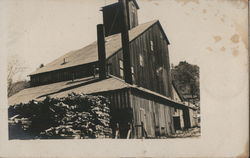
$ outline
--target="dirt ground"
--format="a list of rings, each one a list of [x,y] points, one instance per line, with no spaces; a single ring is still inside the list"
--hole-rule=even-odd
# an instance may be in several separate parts
[[[170,137],[172,138],[184,138],[193,137],[197,137],[201,136],[201,131],[200,127],[193,127],[195,128],[191,128],[184,130],[177,130],[175,134]]]

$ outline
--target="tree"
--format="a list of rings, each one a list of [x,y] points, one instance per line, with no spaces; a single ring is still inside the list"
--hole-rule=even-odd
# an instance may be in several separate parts
[[[199,68],[197,65],[193,65],[186,62],[186,61],[182,61],[176,66],[172,66],[171,72],[173,80],[182,95],[191,95],[194,100],[195,96],[198,100],[200,97],[199,78]]]
[[[17,81],[16,82],[16,77],[25,70],[25,67],[22,65],[24,65],[17,56],[13,56],[9,58],[11,59],[9,61],[8,59],[7,76],[7,85],[8,97],[9,97],[26,87],[28,86],[27,83],[29,82],[25,81],[21,81],[23,82]]]

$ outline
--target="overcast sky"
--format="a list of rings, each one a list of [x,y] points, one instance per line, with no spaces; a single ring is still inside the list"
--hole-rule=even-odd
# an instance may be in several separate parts
[[[37,68],[41,63],[45,64],[70,51],[81,48],[96,40],[96,25],[102,22],[102,18],[100,8],[106,4],[116,2],[116,0],[39,0],[12,0],[6,1],[2,0],[0,6],[4,7],[2,12],[5,24],[1,31],[6,33],[5,45],[6,51],[9,57],[17,56],[23,64],[27,68],[23,74],[17,78],[22,79]],[[241,53],[247,50],[247,0],[137,0],[140,7],[139,14],[139,23],[143,23],[155,19],[159,19],[170,41],[170,62],[176,65],[181,61],[185,60],[190,63],[202,66],[204,59],[216,53],[217,55],[215,59],[219,59],[218,63],[230,57],[229,63],[233,57],[242,58]]]

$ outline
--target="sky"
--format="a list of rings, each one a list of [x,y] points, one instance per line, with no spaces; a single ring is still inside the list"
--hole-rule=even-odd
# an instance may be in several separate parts
[[[5,51],[8,55],[8,59],[18,58],[21,64],[25,68],[24,72],[16,76],[18,80],[26,78],[28,74],[34,71],[39,65],[48,63],[70,51],[81,48],[91,43],[96,40],[96,25],[102,22],[102,16],[100,8],[106,4],[111,4],[117,0],[43,0],[36,1],[32,0],[9,0],[11,1],[0,0],[3,6],[2,15],[4,15],[4,24],[1,32],[5,32]],[[170,55],[170,63],[176,65],[181,61],[186,61],[192,64],[201,65],[204,54],[209,55],[219,53],[219,58],[224,58],[225,56],[234,56],[240,58],[239,54],[247,48],[247,0],[137,0],[140,7],[138,12],[139,16],[139,24],[156,19],[160,20],[165,32],[171,43],[169,47]]]

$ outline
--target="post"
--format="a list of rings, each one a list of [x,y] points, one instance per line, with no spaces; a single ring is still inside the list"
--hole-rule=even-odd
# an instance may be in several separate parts
[[[128,140],[131,136],[132,130],[132,125],[133,124],[129,123],[128,124],[129,129],[127,134],[127,138]]]
[[[130,20],[130,16],[129,12],[130,14],[129,5],[129,0],[126,0],[126,8],[127,16],[128,26],[128,30],[132,29],[131,28]]]
[[[133,84],[132,74],[131,69],[131,60],[130,53],[129,40],[128,23],[127,2],[127,0],[119,0],[119,1],[121,8],[121,22],[122,20],[121,37],[122,42],[123,58],[124,74],[124,78],[125,82],[130,83],[128,84]]]
[[[106,58],[105,41],[105,35],[104,28],[103,24],[98,24],[97,27],[97,36],[98,52],[98,59],[99,71],[99,75],[100,79],[105,79],[106,77]]]
[[[144,124],[142,120],[141,122],[141,126],[142,138],[144,139],[145,138],[144,133],[145,135],[144,130]]]
[[[93,68],[93,78],[95,78],[96,74],[96,68],[94,64],[92,68]]]
[[[119,123],[117,123],[116,126],[115,138],[116,140],[119,136]]]

